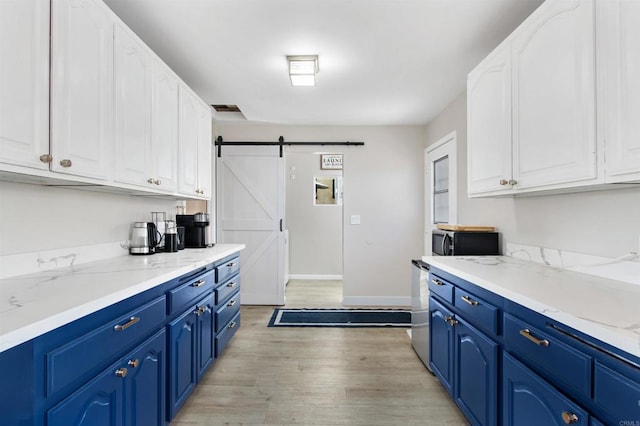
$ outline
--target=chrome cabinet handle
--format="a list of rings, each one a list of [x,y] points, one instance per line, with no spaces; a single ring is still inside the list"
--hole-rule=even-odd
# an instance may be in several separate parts
[[[448,323],[449,325],[454,326],[459,323],[454,317],[450,316],[445,316],[444,319],[444,321]]]
[[[137,368],[139,364],[139,359],[133,359],[128,361],[127,365],[133,368]]]
[[[39,157],[39,160],[44,163],[51,163],[53,159],[51,155],[49,154],[44,154]]]
[[[72,166],[72,161],[68,159],[64,159],[60,161],[60,165],[63,167],[67,168]]]
[[[235,282],[231,282],[227,284],[226,287],[231,288],[235,287],[237,283]]]
[[[156,179],[154,183],[157,185],[161,185],[161,181],[160,179]]]
[[[120,368],[115,371],[115,375],[118,377],[122,378],[126,377],[128,372],[127,368]]]
[[[563,412],[562,413],[562,418],[565,424],[574,424],[578,422],[578,417],[576,414],[569,412],[565,411]]]
[[[233,322],[233,321],[226,327],[229,329],[231,329],[235,327],[236,326],[236,322]]]
[[[226,267],[231,268],[235,266],[235,262],[231,262],[227,264]]]
[[[130,319],[127,323],[120,325],[118,325],[114,326],[114,330],[117,331],[122,331],[134,325],[140,321],[140,317],[136,317],[134,316],[130,318]]]
[[[505,179],[501,179],[499,182],[499,184],[505,186],[503,185],[508,185],[509,181]]]
[[[434,284],[438,285],[439,286],[444,286],[445,284],[441,281],[435,278],[432,279],[432,280]]]
[[[539,339],[535,337],[532,335],[530,330],[525,328],[519,331],[519,334],[526,338],[537,345],[540,346],[548,347],[550,344],[548,340],[544,339]]]
[[[511,178],[508,182],[509,185],[516,185],[517,183],[517,181],[512,179]]]
[[[196,310],[193,312],[198,316],[199,316],[203,314],[203,313],[207,311],[207,307],[205,306],[201,306],[203,307],[196,307]]]
[[[225,306],[230,307],[231,307],[235,305],[237,302],[237,300],[233,300],[231,301]]]
[[[202,279],[199,280],[191,284],[192,287],[199,287],[205,284],[205,281]]]
[[[150,178],[146,181],[150,184],[154,184],[155,182],[153,178]]]
[[[468,304],[472,306],[477,306],[478,304],[478,302],[472,299],[468,296],[462,296],[461,299]]]

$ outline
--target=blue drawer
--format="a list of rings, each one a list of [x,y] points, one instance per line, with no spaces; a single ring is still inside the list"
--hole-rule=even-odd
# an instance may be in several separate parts
[[[529,363],[538,373],[570,393],[576,392],[587,398],[591,398],[592,368],[592,358],[549,335],[508,314],[504,314],[504,342],[508,351],[513,353],[523,360]]]
[[[233,275],[239,272],[240,268],[240,257],[236,257],[216,267],[215,271],[216,275],[216,283],[221,283]]]
[[[168,295],[168,313],[171,314],[182,311],[189,305],[194,303],[194,300],[202,296],[213,289],[214,285],[214,271],[212,270],[204,274],[196,276],[183,284],[171,290]]]
[[[463,312],[463,318],[473,323],[477,326],[483,329],[493,336],[498,334],[499,314],[499,309],[480,298],[459,288],[455,288],[454,295],[455,295],[454,306]]]
[[[215,317],[215,324],[216,322],[215,332],[217,333],[223,330],[226,326],[230,319],[235,316],[238,312],[240,308],[240,294],[238,290],[237,292],[230,297],[216,312]]]
[[[449,303],[453,303],[453,294],[454,286],[450,283],[443,279],[432,274],[429,274],[429,287],[430,293],[434,294],[438,296],[442,299]]]
[[[596,361],[594,371],[594,401],[608,413],[614,417],[610,419],[606,419],[607,423],[619,425],[625,424],[631,420],[640,421],[640,369],[619,362],[617,367],[620,372],[614,370]]]
[[[158,329],[166,319],[166,306],[165,297],[162,296],[140,307],[97,328],[91,332],[47,353],[46,358],[47,383],[46,392],[48,396],[74,382],[82,380],[86,374],[104,367],[103,362],[109,362],[127,349],[131,347],[147,335]]]
[[[240,285],[240,275],[236,274],[220,285],[215,289],[215,303],[219,304],[225,300],[233,293],[239,289]]]
[[[216,355],[215,353],[216,358],[220,356],[228,344],[231,339],[235,334],[239,328],[241,323],[240,318],[240,312],[238,312],[216,337]]]

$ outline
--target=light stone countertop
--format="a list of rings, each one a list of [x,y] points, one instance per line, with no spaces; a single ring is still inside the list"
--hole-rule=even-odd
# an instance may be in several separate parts
[[[422,260],[433,266],[479,286],[485,289],[568,326],[635,356],[640,358],[640,286],[638,285],[548,266],[504,256],[455,256],[449,257],[425,256]]]
[[[7,278],[0,280],[0,352],[4,351],[73,321],[171,280],[191,271],[238,252],[245,248],[245,244],[218,244],[210,248],[198,249],[187,249],[174,253],[160,253],[148,256],[133,256],[127,255],[25,275]]]

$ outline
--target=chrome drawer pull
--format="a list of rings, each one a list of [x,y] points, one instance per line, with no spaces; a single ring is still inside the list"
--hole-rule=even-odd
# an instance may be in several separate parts
[[[530,330],[528,329],[523,329],[518,333],[537,345],[547,347],[550,345],[549,341],[545,339],[541,339],[543,340],[537,338],[532,335]]]
[[[198,316],[199,316],[208,310],[206,306],[201,306],[203,307],[196,307],[196,310],[193,312]]]
[[[205,280],[201,279],[191,284],[192,287],[199,287],[205,284]]]
[[[475,306],[479,305],[478,304],[478,302],[472,299],[468,296],[462,296],[461,299],[470,305]]]
[[[233,321],[226,327],[229,329],[231,329],[235,327],[236,326],[236,322],[233,322]]]
[[[438,285],[439,286],[443,286],[446,284],[441,281],[435,278],[432,279],[432,280],[434,284]]]
[[[127,364],[128,365],[133,368],[137,368],[139,364],[139,359],[132,359],[134,360],[129,360]]]
[[[445,316],[444,319],[444,321],[448,323],[449,325],[454,326],[459,323],[454,317],[450,316]]]
[[[237,302],[237,300],[233,300],[231,301],[225,306],[230,307],[231,307],[235,305]]]
[[[227,264],[226,267],[231,268],[235,266],[235,263],[233,262],[231,262]]]
[[[562,418],[565,424],[574,424],[578,422],[578,417],[576,414],[564,411],[563,413],[562,411]]]
[[[117,331],[122,331],[134,325],[140,321],[140,317],[136,317],[134,316],[130,318],[130,319],[127,323],[120,325],[118,325],[114,326],[114,330]]]
[[[120,368],[115,371],[115,375],[118,377],[123,378],[127,376],[127,372],[128,372],[127,368]]]
[[[231,288],[235,287],[237,283],[235,282],[231,282],[227,284],[226,287]]]

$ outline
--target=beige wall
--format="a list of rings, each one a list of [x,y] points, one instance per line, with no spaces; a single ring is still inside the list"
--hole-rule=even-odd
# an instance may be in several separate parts
[[[344,147],[344,202],[343,209],[344,231],[343,249],[344,263],[344,284],[343,293],[346,303],[361,304],[408,304],[410,300],[410,259],[422,256],[423,198],[423,129],[418,127],[289,126],[225,124],[217,123],[216,136],[221,135],[226,141],[277,141],[281,134],[287,141],[364,141],[365,147]],[[361,215],[361,225],[350,225],[350,215]],[[315,147],[319,151],[327,151],[329,147]]]
[[[502,234],[503,242],[508,242],[555,248],[600,256],[617,257],[638,249],[638,240],[640,232],[640,188],[593,191],[580,193],[511,198],[477,198],[471,199],[467,197],[467,158],[466,91],[457,98],[435,119],[425,128],[425,148],[452,131],[457,131],[458,177],[458,216],[460,224],[482,224],[495,225]]]
[[[342,241],[343,227],[342,206],[332,205],[314,205],[313,193],[314,187],[314,178],[321,176],[342,176],[342,170],[320,170],[320,154],[314,154],[314,150],[296,151],[287,151],[285,158],[286,164],[286,226],[289,231],[289,244],[290,260],[289,271],[291,275],[342,275],[343,247]],[[341,152],[339,149],[331,152]],[[317,150],[322,147],[313,147]],[[331,193],[330,189],[325,191]]]
[[[175,218],[177,201],[166,200],[72,189],[66,189],[36,185],[0,181],[0,255],[5,255],[114,242],[120,242],[128,240],[131,223],[135,221],[151,221],[151,211],[165,211],[170,218]]]

